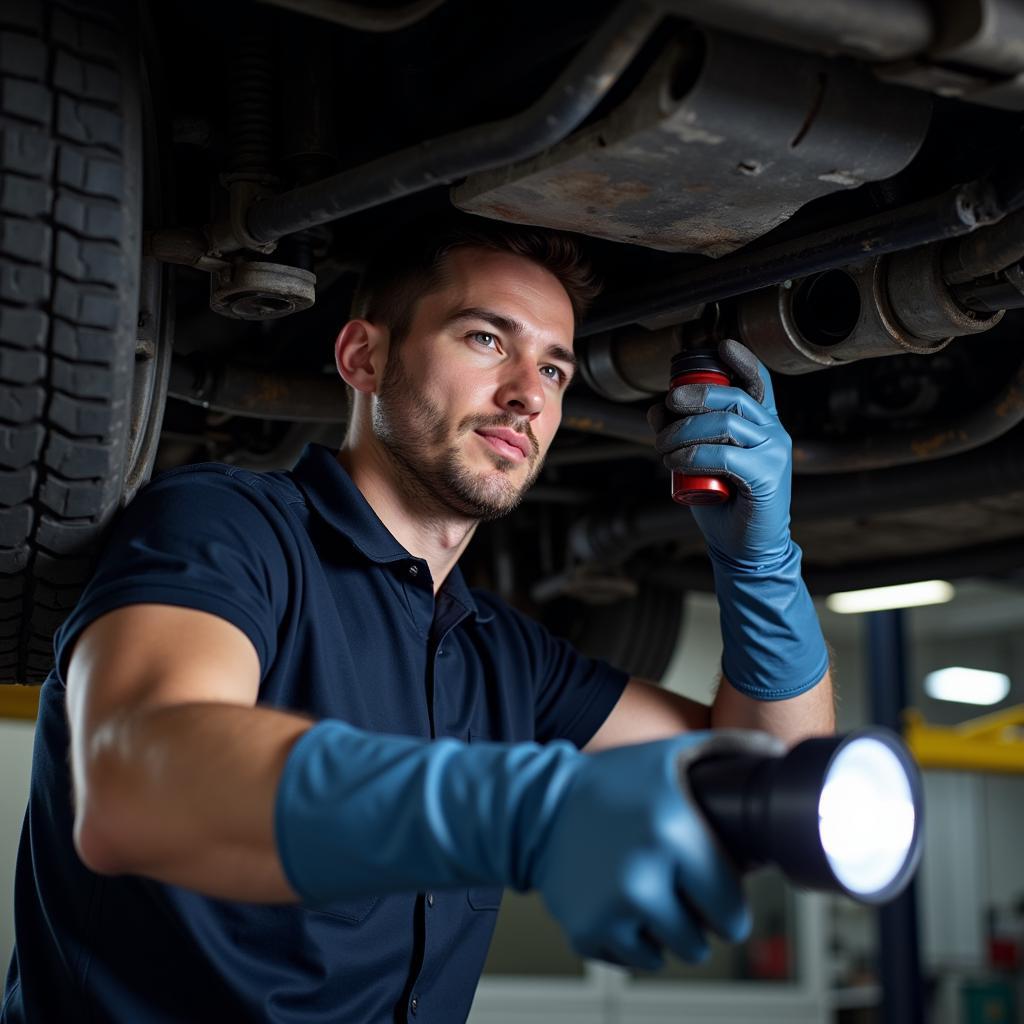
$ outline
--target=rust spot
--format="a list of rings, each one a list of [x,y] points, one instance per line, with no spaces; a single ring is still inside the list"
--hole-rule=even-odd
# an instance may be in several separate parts
[[[911,449],[914,454],[920,457],[927,457],[940,450],[949,443],[956,440],[964,441],[968,438],[963,431],[943,431],[929,438],[918,440],[911,443]]]
[[[628,202],[647,198],[653,191],[653,186],[642,182],[612,179],[609,175],[591,171],[579,171],[548,182],[548,188],[559,193],[561,197],[571,197],[583,203],[604,209]]]
[[[795,148],[800,145],[822,108],[827,84],[827,75],[819,71],[817,75],[817,87],[814,96],[805,116],[804,120],[797,134],[790,142],[790,147]]]
[[[496,218],[513,221],[522,216],[522,210],[500,203],[489,203],[489,209]]]
[[[1000,402],[996,404],[994,411],[998,417],[1003,418],[1010,416],[1015,416],[1019,414],[1024,406],[1024,395],[1019,388],[1013,388]]]
[[[604,430],[604,421],[596,420],[590,417],[574,417],[570,416],[563,419],[563,424],[571,429],[592,432],[599,432]]]

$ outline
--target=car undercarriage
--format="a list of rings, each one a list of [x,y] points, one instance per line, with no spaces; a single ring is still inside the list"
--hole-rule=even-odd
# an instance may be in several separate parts
[[[0,13],[3,232],[0,236],[0,431],[0,604],[5,682],[41,683],[52,663],[52,634],[74,604],[115,515],[153,474],[188,462],[221,461],[256,470],[291,468],[306,443],[341,444],[348,400],[332,356],[363,263],[376,240],[444,210],[574,232],[605,286],[574,342],[582,371],[565,398],[563,423],[538,482],[511,517],[482,526],[463,562],[469,582],[493,588],[594,652],[656,679],[672,653],[686,590],[712,587],[702,539],[686,510],[675,504],[644,413],[667,390],[671,355],[736,336],[772,370],[779,413],[794,442],[793,528],[812,593],[968,573],[1014,578],[1024,564],[1024,350],[1017,350],[1024,295],[1024,8],[1011,0],[929,4],[921,0],[563,2],[430,0],[386,6],[319,0],[165,4],[21,2]]]

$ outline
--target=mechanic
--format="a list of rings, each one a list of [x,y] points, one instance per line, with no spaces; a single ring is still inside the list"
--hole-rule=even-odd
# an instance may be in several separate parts
[[[55,666],[41,691],[29,802],[16,868],[16,944],[0,1018],[3,1022],[456,1021],[467,1017],[504,886],[537,890],[579,954],[654,970],[666,949],[692,961],[707,956],[706,929],[738,942],[751,927],[739,880],[687,794],[678,765],[711,749],[779,741],[722,727],[763,730],[787,742],[834,729],[828,655],[789,532],[790,442],[776,415],[768,373],[742,344],[725,341],[720,350],[741,386],[682,385],[650,416],[667,466],[729,477],[738,494],[724,506],[693,509],[712,556],[723,630],[722,677],[711,709],[582,655],[491,594],[468,588],[456,563],[480,522],[508,514],[536,478],[560,420],[563,395],[575,371],[574,326],[595,290],[575,242],[566,235],[474,221],[403,238],[371,264],[335,347],[337,370],[353,393],[347,437],[339,452],[311,442],[291,471],[258,473],[215,462],[179,467],[152,479],[118,515],[82,597],[54,638]]]

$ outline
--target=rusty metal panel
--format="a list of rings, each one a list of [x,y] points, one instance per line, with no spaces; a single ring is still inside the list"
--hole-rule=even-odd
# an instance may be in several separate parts
[[[685,0],[664,0],[665,9],[689,20],[740,35],[763,39],[793,48],[832,55],[841,53],[873,61],[890,61],[911,58],[925,51],[935,35],[936,14],[928,0],[817,0],[811,3],[804,0]]]
[[[881,83],[857,63],[808,56],[723,34],[691,31],[667,47],[631,96],[603,120],[585,128],[539,156],[504,169],[473,176],[452,191],[453,204],[469,212],[506,221],[559,228],[668,251],[724,256],[779,225],[808,200],[893,175],[909,163],[925,136],[932,104],[923,94]]]

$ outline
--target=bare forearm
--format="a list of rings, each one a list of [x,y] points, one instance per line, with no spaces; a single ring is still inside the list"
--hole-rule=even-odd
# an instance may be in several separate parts
[[[834,703],[831,673],[827,673],[814,687],[795,697],[776,701],[755,700],[742,694],[723,676],[711,709],[711,727],[716,728],[739,728],[763,730],[778,736],[790,745],[810,736],[828,734],[835,731]]]
[[[278,782],[291,746],[313,722],[303,717],[266,708],[225,704],[193,703],[138,710],[109,722],[95,732],[91,749],[75,762],[88,767],[86,785],[75,775],[79,801],[76,836],[81,854],[97,870],[113,874],[137,874],[199,891],[217,898],[265,902],[295,901],[296,896],[282,873],[274,838],[273,811]]]

